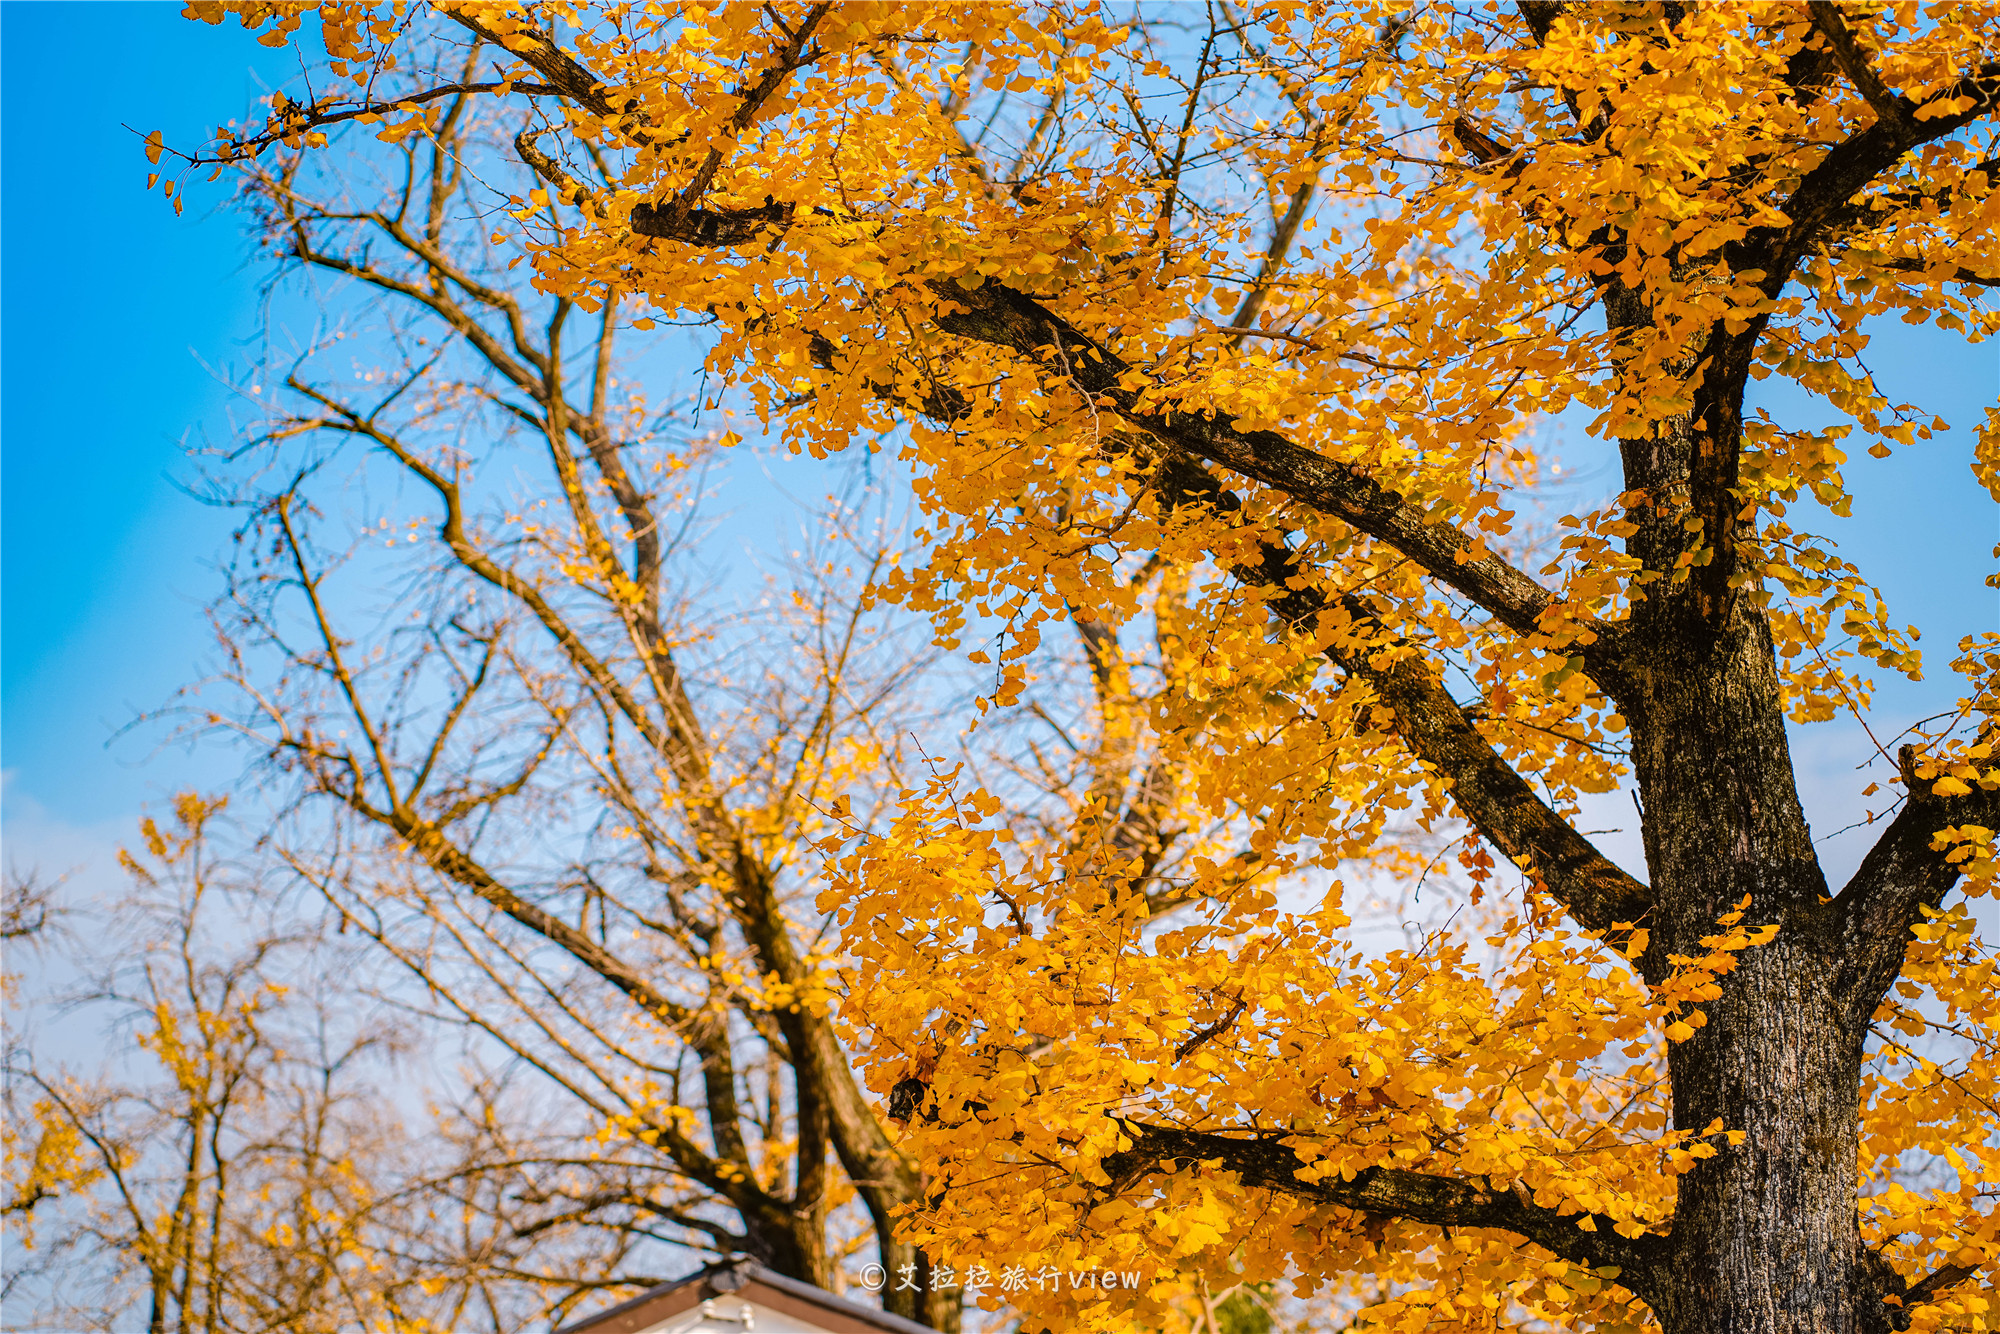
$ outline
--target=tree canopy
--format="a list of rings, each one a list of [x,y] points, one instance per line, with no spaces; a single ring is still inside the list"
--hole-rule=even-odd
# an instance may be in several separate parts
[[[537,289],[575,311],[698,323],[707,365],[800,452],[896,449],[925,512],[917,546],[871,584],[994,677],[978,705],[994,727],[1029,708],[1044,634],[1070,624],[1102,694],[1090,750],[1146,758],[1102,767],[1061,826],[1013,818],[1006,788],[949,763],[900,782],[887,807],[829,800],[814,845],[838,928],[832,957],[771,978],[789,1051],[836,997],[859,1070],[900,1132],[879,1150],[920,1184],[893,1206],[902,1241],[937,1259],[1149,1274],[1147,1284],[1008,1293],[1032,1329],[1162,1323],[1189,1281],[1350,1286],[1375,1327],[1847,1331],[1977,1322],[2000,1223],[1989,1202],[1997,1097],[1991,958],[1966,905],[1994,882],[1996,634],[1947,650],[1962,698],[1942,719],[1872,718],[1871,676],[1927,665],[1866,575],[1803,524],[1846,505],[1846,449],[1918,450],[1946,423],[1881,391],[1861,363],[1873,317],[1993,333],[2000,13],[1985,4],[1216,4],[1201,5],[192,5],[324,58],[312,92],[176,158],[171,177],[337,153],[339,135],[438,144],[469,105],[505,122],[532,189],[497,188],[485,223],[526,255]],[[1827,883],[1797,794],[1788,727],[1845,716],[1874,723],[1889,792],[1875,844],[1847,885]],[[1447,831],[1480,910],[1386,954],[1357,939],[1342,888],[1369,864],[1409,873],[1410,831]],[[1536,535],[1536,424],[1574,410],[1618,461],[1619,486]],[[655,744],[705,876],[744,847],[673,738]],[[1615,865],[1575,823],[1579,798],[1625,782],[1641,807],[1645,875]],[[676,729],[671,678],[639,630],[653,594],[610,562],[596,585]],[[593,561],[598,502],[643,534],[615,460],[597,451],[567,560]],[[1775,378],[1825,398],[1852,424],[1810,431],[1745,405],[1751,383]],[[398,215],[420,287],[442,302],[484,298]],[[555,391],[537,412],[556,454],[599,448]],[[2000,500],[2000,410],[1979,426],[1978,481]]]

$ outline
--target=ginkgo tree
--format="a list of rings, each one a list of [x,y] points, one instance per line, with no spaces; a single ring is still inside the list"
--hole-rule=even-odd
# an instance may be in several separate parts
[[[270,306],[259,360],[240,370],[241,437],[204,460],[204,495],[242,516],[212,613],[220,660],[172,711],[199,737],[228,736],[246,750],[272,909],[337,934],[381,969],[340,981],[407,1014],[425,1052],[462,1051],[470,1073],[436,1088],[438,1158],[406,1194],[476,1233],[459,1244],[404,1249],[397,1262],[438,1293],[477,1290],[492,1329],[565,1318],[720,1254],[743,1253],[785,1275],[837,1289],[880,1265],[885,1308],[943,1330],[960,1325],[957,1269],[894,1234],[900,1213],[923,1199],[922,1177],[857,1076],[827,1010],[825,868],[814,852],[837,797],[845,819],[889,804],[939,756],[970,760],[1004,792],[1025,833],[1137,851],[1149,868],[1138,886],[1163,911],[1182,901],[1176,869],[1229,821],[1202,817],[1136,701],[1149,672],[1099,651],[1111,632],[1084,606],[1017,725],[975,728],[964,669],[942,670],[923,618],[868,603],[883,543],[901,539],[896,485],[852,468],[801,539],[757,527],[762,584],[719,578],[711,507],[736,500],[746,468],[731,469],[715,406],[670,391],[674,340],[626,296],[593,310],[532,286],[518,237],[485,221],[494,197],[535,188],[505,109],[461,92],[425,134],[386,144],[353,130],[326,150],[285,148],[232,163],[236,208],[284,300]],[[492,52],[479,42],[427,41],[402,53],[420,78],[474,73]],[[1151,601],[1168,624],[1188,599],[1187,581],[1162,578]],[[294,344],[303,305],[315,333]],[[1108,813],[1105,792],[1137,792]]]
[[[1787,726],[1870,712],[1871,676],[1925,665],[1865,574],[1802,524],[1846,505],[1846,450],[1919,450],[1945,422],[1885,395],[1860,363],[1874,316],[1895,315],[1981,338],[1993,332],[2000,10],[1973,3],[1213,4],[1189,6],[870,4],[194,4],[192,14],[322,46],[330,78],[180,163],[170,182],[362,121],[393,142],[434,134],[452,98],[490,98],[517,118],[514,150],[542,182],[493,223],[528,247],[537,283],[589,310],[620,292],[711,323],[710,371],[744,387],[783,438],[817,455],[899,428],[929,526],[882,592],[932,616],[941,644],[992,632],[989,716],[1020,707],[1044,630],[1083,611],[1093,665],[1124,671],[1146,635],[1169,667],[1143,704],[1181,794],[1243,840],[1187,862],[1164,921],[1142,841],[1032,837],[968,774],[940,769],[884,820],[853,819],[822,841],[841,924],[841,1008],[926,1180],[902,1226],[924,1248],[1061,1273],[1144,1272],[1149,1282],[1015,1290],[1032,1329],[1108,1328],[1156,1320],[1191,1277],[1370,1284],[1373,1327],[1836,1331],[1983,1325],[1978,1277],[1999,1252],[1991,957],[1965,904],[1991,888],[2000,784],[1991,723],[2000,636],[1957,644],[1958,707],[1884,745],[1893,810],[1847,884],[1827,882],[1800,804]],[[1497,914],[1486,958],[1458,931],[1385,956],[1358,948],[1335,874],[1404,818],[1473,831],[1461,861]],[[1536,422],[1574,409],[1619,459],[1617,493],[1563,516],[1553,548],[1528,555]],[[1576,827],[1578,798],[1631,781],[1641,810],[1646,875],[1621,870]],[[1808,430],[1745,405],[1754,381],[1790,382],[1838,407],[1849,424]],[[487,53],[458,80],[417,80],[398,52],[441,31]],[[2000,496],[2000,415],[1987,417],[1974,471]],[[1908,1174],[1927,1155],[1950,1161],[1947,1179]]]

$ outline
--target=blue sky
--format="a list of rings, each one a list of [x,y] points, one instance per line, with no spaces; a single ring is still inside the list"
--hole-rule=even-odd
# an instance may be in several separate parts
[[[293,71],[288,54],[259,48],[236,27],[212,28],[180,18],[178,4],[10,3],[0,4],[0,474],[0,744],[9,856],[49,859],[55,871],[125,835],[143,805],[183,786],[226,783],[238,757],[161,747],[159,730],[117,731],[199,674],[208,639],[199,609],[216,584],[211,566],[230,521],[179,491],[188,445],[228,439],[227,395],[215,376],[246,356],[255,329],[261,272],[232,214],[211,211],[224,187],[196,188],[182,218],[142,188],[147,168],[131,128],[187,144],[216,122],[243,114],[263,86]],[[1942,669],[1957,636],[2000,623],[1996,594],[1980,583],[1993,566],[1997,511],[1967,473],[1972,441],[1969,428],[1879,463],[1854,450],[1855,517],[1826,524],[1889,594],[1898,620],[1921,624],[1934,667],[1924,686],[1888,685],[1878,699],[1890,733],[1954,695]],[[2000,354],[1933,331],[1883,325],[1867,360],[1892,391],[1969,427],[2000,392]],[[1820,830],[1845,823],[1866,780],[1851,773],[1868,749],[1857,728],[1833,725],[1799,738],[1802,780]],[[1774,412],[1792,422],[1828,419],[1825,406],[1771,397]],[[1865,844],[1850,835],[1828,860],[1850,866]],[[88,55],[89,96],[76,95],[78,61]],[[1588,443],[1572,446],[1589,485]]]
[[[187,680],[205,645],[200,605],[210,584],[206,563],[227,530],[227,517],[193,502],[173,484],[202,425],[221,430],[224,395],[203,363],[224,368],[253,329],[258,278],[232,216],[200,216],[219,195],[199,196],[183,218],[143,189],[148,166],[128,125],[184,142],[247,108],[259,88],[254,66],[275,77],[286,59],[228,30],[185,21],[174,4],[11,3],[0,5],[0,432],[0,761],[6,767],[9,824],[32,803],[48,818],[70,827],[129,821],[142,801],[219,772],[179,750],[151,757],[152,739],[112,742],[113,732]],[[77,95],[79,61],[91,71],[87,98]]]

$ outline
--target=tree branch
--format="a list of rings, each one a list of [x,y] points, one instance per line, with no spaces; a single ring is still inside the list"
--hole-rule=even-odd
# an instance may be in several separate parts
[[[1900,116],[1895,120],[1881,120],[1832,147],[1817,165],[1807,172],[1781,209],[1789,224],[1756,229],[1730,255],[1732,270],[1765,270],[1764,291],[1774,295],[1816,238],[1867,184],[1890,168],[1910,149],[1948,136],[1989,112],[2000,99],[2000,62],[1989,62],[1917,104],[1897,94],[1893,99]],[[1972,101],[1966,109],[1922,119],[1917,115],[1924,107],[1964,97]],[[1900,127],[1906,123],[1913,128],[1906,139]]]
[[[689,244],[729,247],[745,244],[772,229],[784,230],[793,209],[768,197],[764,206],[704,208],[699,204],[726,156],[721,148],[710,148],[680,191],[664,204],[641,203],[633,207],[631,225],[636,234],[674,238]],[[550,90],[619,125],[621,132],[643,144],[651,137],[636,121],[634,98],[614,106],[604,83],[538,29],[526,25],[504,36],[470,12],[451,10],[448,16],[479,36],[519,57],[544,76]],[[808,49],[813,34],[832,4],[815,5],[774,53],[775,59],[756,84],[738,91],[739,105],[725,126],[731,135],[745,130],[793,72],[814,58]],[[580,203],[582,192],[554,160],[533,150],[533,134],[523,133],[525,144],[517,140],[523,159],[546,181]]]
[[[1440,582],[1467,596],[1519,635],[1542,634],[1544,617],[1561,606],[1554,595],[1526,574],[1491,553],[1467,560],[1472,542],[1448,524],[1430,522],[1420,511],[1357,467],[1328,459],[1271,430],[1241,430],[1233,414],[1176,412],[1145,404],[1143,390],[1127,387],[1146,378],[1115,354],[1030,297],[990,281],[970,291],[951,279],[933,279],[929,286],[948,306],[935,320],[946,333],[1010,349],[1063,372],[1082,392],[1169,447],[1221,465],[1270,486],[1395,548]],[[1574,617],[1581,652],[1607,693],[1618,694],[1621,680],[1614,627]]]
[[[1962,266],[1940,266],[1915,257],[1901,257],[1873,262],[1879,267],[1900,272],[1917,274],[1940,281],[1987,287],[2000,287],[2000,276],[1983,274]]]
[[[1806,174],[1781,209],[1788,224],[1757,229],[1723,251],[1733,274],[1761,274],[1754,286],[1773,304],[1803,259],[1817,248],[1860,191],[1914,148],[1948,135],[1990,111],[2000,97],[2000,61],[1983,66],[1919,103],[1883,92],[1890,115],[1878,108],[1878,121],[1836,145]],[[1702,352],[1706,367],[1694,389],[1693,415],[1703,439],[1690,462],[1689,508],[1700,520],[1713,558],[1692,573],[1714,625],[1730,603],[1743,505],[1737,495],[1742,447],[1742,402],[1758,343],[1770,319],[1769,311],[1752,316],[1733,332],[1720,320],[1710,328]],[[1972,100],[1968,108],[1923,120],[1917,114],[1925,107],[1962,97]],[[1834,6],[1814,4],[1816,23],[1821,9]]]
[[[1388,666],[1375,666],[1376,647],[1359,651],[1328,649],[1328,657],[1371,684],[1395,714],[1397,733],[1416,757],[1448,780],[1454,804],[1498,851],[1542,880],[1581,927],[1604,934],[1622,948],[1653,907],[1651,889],[1611,862],[1565,819],[1556,813],[1470,722],[1426,660],[1418,654],[1396,655]],[[1637,957],[1641,975],[1656,982],[1663,973],[1650,949]]]
[[[946,333],[1006,348],[1062,372],[1077,388],[1186,459],[1170,460],[1155,471],[1170,505],[1198,499],[1232,511],[1241,505],[1191,460],[1206,459],[1265,483],[1390,545],[1521,635],[1543,634],[1545,617],[1562,607],[1553,594],[1529,576],[1491,553],[1467,560],[1472,542],[1450,525],[1435,523],[1361,470],[1323,457],[1270,430],[1242,431],[1231,414],[1172,413],[1143,403],[1140,372],[1033,298],[991,281],[970,290],[949,279],[932,279],[928,286],[946,304],[935,323]],[[1650,906],[1650,891],[1610,862],[1546,805],[1465,719],[1438,682],[1419,680],[1417,665],[1379,672],[1358,659],[1341,665],[1370,678],[1394,709],[1413,753],[1449,779],[1463,813],[1510,858],[1529,861],[1587,929],[1609,932],[1638,920]],[[638,207],[631,217],[633,232],[705,247],[743,244],[790,215],[787,206],[769,202],[763,209],[726,211]],[[1624,693],[1616,628],[1577,616],[1574,645],[1598,685],[1615,698]],[[1282,604],[1298,571],[1282,548],[1268,548],[1262,568],[1234,571],[1255,587],[1277,589]],[[945,421],[962,415],[964,403],[938,394],[925,407]],[[1298,624],[1322,608],[1299,606],[1280,613]],[[833,348],[815,347],[815,358],[831,365]]]
[[[1383,653],[1387,643],[1364,644],[1366,636],[1337,639],[1325,655],[1346,673],[1368,681],[1394,713],[1397,733],[1413,756],[1446,779],[1460,813],[1505,856],[1533,870],[1579,924],[1620,944],[1652,908],[1652,890],[1610,861],[1546,803],[1475,728],[1419,655]],[[1110,451],[1137,453],[1150,466],[1134,480],[1153,494],[1165,510],[1196,508],[1227,515],[1241,510],[1242,502],[1194,459],[1162,449],[1151,437],[1124,431],[1106,442]],[[1277,542],[1261,541],[1258,562],[1232,562],[1229,572],[1248,587],[1269,592],[1272,614],[1296,629],[1315,634],[1330,603],[1306,579],[1294,553]],[[969,410],[961,396],[945,399],[932,392],[921,403],[898,400],[888,386],[871,386],[879,395],[947,422]],[[1333,611],[1359,627],[1371,626],[1376,618],[1367,607],[1351,597]],[[1650,950],[1637,958],[1642,977],[1657,979],[1660,958]],[[836,350],[828,342],[815,347],[815,360],[830,367]]]
[[[614,123],[628,116],[637,105],[637,99],[628,99],[618,106],[611,101],[608,85],[558,46],[550,36],[530,24],[517,19],[505,34],[485,23],[479,13],[463,8],[440,6],[444,16],[529,65],[544,77],[551,91]]]
[[[449,97],[462,99],[472,94],[500,91],[516,92],[530,96],[561,95],[561,90],[544,84],[500,81],[474,82],[460,81],[401,96],[389,101],[364,100],[347,106],[334,107],[279,100],[271,118],[282,125],[248,138],[227,140],[222,150],[212,156],[167,149],[191,168],[240,162],[247,157],[255,157],[274,143],[296,144],[299,136],[310,131],[358,119],[382,120],[411,106]]]
[[[1617,1233],[1617,1220],[1594,1214],[1564,1215],[1534,1203],[1523,1189],[1503,1190],[1389,1166],[1364,1168],[1348,1180],[1339,1172],[1317,1180],[1300,1180],[1308,1165],[1278,1137],[1249,1138],[1119,1121],[1132,1146],[1103,1158],[1100,1166],[1116,1187],[1128,1185],[1153,1172],[1177,1170],[1182,1164],[1211,1163],[1236,1174],[1244,1184],[1295,1198],[1434,1226],[1492,1228],[1519,1235],[1563,1259],[1591,1268],[1614,1266],[1620,1271],[1615,1281],[1649,1303],[1656,1300],[1660,1269],[1666,1257],[1665,1239],[1649,1235],[1632,1238]]]
[[[1978,1272],[1979,1266],[1953,1264],[1945,1266],[1911,1286],[1904,1295],[1906,1306],[1912,1306],[1929,1301],[1942,1292],[1973,1276]]]
[[[1272,613],[1296,628],[1320,633],[1323,612],[1344,617],[1355,633],[1338,634],[1326,650],[1326,657],[1349,674],[1369,682],[1394,713],[1396,733],[1414,757],[1445,778],[1460,813],[1504,855],[1536,873],[1580,925],[1621,942],[1652,908],[1651,890],[1611,862],[1548,806],[1472,725],[1421,654],[1394,651],[1404,646],[1369,635],[1378,622],[1372,610],[1352,595],[1333,607],[1319,590],[1306,583],[1294,552],[1265,540],[1258,563],[1234,562],[1230,572],[1248,586],[1272,591]],[[1169,506],[1203,505],[1225,513],[1240,509],[1242,503],[1191,460],[1170,457],[1149,480]],[[1638,958],[1642,976],[1657,981],[1659,957],[1650,950]]]
[[[1517,10],[1528,25],[1538,44],[1544,44],[1558,19],[1568,10],[1569,6],[1561,0],[1519,0]]]
[[[1947,851],[1932,847],[1934,834],[1947,827],[1967,825],[2000,828],[2000,787],[1973,786],[1967,794],[1936,796],[1932,783],[1915,777],[1915,751],[1905,746],[1899,757],[1909,795],[1904,806],[1864,858],[1859,868],[1831,905],[1838,971],[1827,992],[1846,999],[1848,1025],[1865,1026],[1903,966],[1913,927],[1923,921],[1925,908],[1935,911],[1961,875],[1960,863],[1947,860]]]
[[[1917,125],[1908,118],[1907,104],[1889,90],[1872,68],[1866,54],[1860,49],[1835,0],[1810,0],[1810,9],[1814,26],[1824,37],[1835,60],[1877,114],[1878,122],[1888,124],[1906,137],[1914,137]]]
[[[930,289],[957,309],[935,318],[945,332],[1007,348],[1060,369],[1084,391],[1162,441],[1266,483],[1393,546],[1437,579],[1470,598],[1520,635],[1542,633],[1542,616],[1558,605],[1554,595],[1525,573],[1490,554],[1467,560],[1472,542],[1447,524],[1430,523],[1402,498],[1350,464],[1336,463],[1271,431],[1241,431],[1230,413],[1175,415],[1142,406],[1140,391],[1125,386],[1137,377],[1132,367],[1032,298],[994,282],[969,290],[950,280],[932,279]],[[788,227],[794,207],[768,196],[764,205],[701,209],[695,205],[714,169],[708,164],[668,205],[640,204],[633,208],[629,223],[635,234],[704,247],[734,248]],[[603,116],[615,114],[597,81],[538,32],[521,55],[565,94],[596,99],[583,103]],[[1618,694],[1612,627],[1576,617],[1586,660],[1608,693]],[[803,23],[772,69],[747,95],[737,119],[751,115],[799,63],[811,22]],[[496,44],[507,44],[469,16],[453,17]]]

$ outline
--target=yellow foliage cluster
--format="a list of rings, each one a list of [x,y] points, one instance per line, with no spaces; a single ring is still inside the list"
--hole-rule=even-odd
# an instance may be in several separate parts
[[[1157,683],[1097,744],[1145,731],[1176,775],[1172,824],[1205,832],[1167,909],[1142,893],[1143,847],[1030,831],[979,781],[943,767],[884,823],[843,822],[819,840],[840,935],[825,992],[785,988],[773,1005],[839,1003],[873,1090],[919,1089],[902,1141],[935,1192],[906,1226],[934,1254],[1154,1275],[1137,1297],[1088,1290],[1010,1299],[1058,1329],[1165,1320],[1193,1277],[1377,1283],[1379,1328],[1634,1328],[1647,1317],[1614,1267],[1547,1258],[1502,1229],[1414,1224],[1317,1189],[1413,1172],[1628,1240],[1669,1231],[1680,1177],[1729,1149],[1737,1126],[1672,1124],[1670,1050],[1696,1043],[1735,974],[1803,916],[1730,894],[1669,948],[1646,919],[1582,925],[1546,845],[1475,807],[1487,752],[1556,820],[1630,776],[1610,662],[1639,605],[1741,597],[1768,628],[1784,711],[1797,723],[1866,713],[1872,671],[1920,674],[1916,637],[1834,544],[1794,526],[1803,498],[1844,513],[1848,440],[1881,457],[1929,439],[1946,424],[1885,394],[1861,366],[1869,320],[1891,315],[1987,337],[2000,215],[1986,126],[2000,11],[1982,4],[1519,7],[1277,1],[1191,32],[1068,1],[1048,4],[443,4],[447,25],[506,54],[489,97],[532,99],[541,118],[517,143],[544,186],[507,204],[539,285],[591,309],[613,290],[709,326],[708,361],[796,451],[895,448],[924,510],[918,550],[879,586],[997,674],[982,710],[1020,705],[1055,625],[1103,626],[1092,668]],[[1961,907],[1924,907],[1898,999],[1884,1002],[1862,1085],[1862,1234],[1913,1275],[2000,1255],[1987,1146],[1997,1127],[1992,962]],[[1384,954],[1355,944],[1341,878],[1406,832],[1463,816],[1520,868],[1503,880],[1483,848],[1462,857],[1490,915]],[[330,56],[359,91],[284,105],[221,156],[259,151],[351,118],[422,136],[443,103],[373,89],[394,63],[401,8],[342,0],[317,7]],[[1536,422],[1574,408],[1631,460],[1693,439],[1689,469],[1535,527]],[[1966,700],[1905,757],[1911,801],[1991,795],[1994,642],[1960,646]],[[1139,1189],[1141,1124],[1290,1154],[1282,1181],[1195,1154]],[[1853,425],[1803,432],[1741,407],[1743,385],[1773,377],[1825,398]],[[1827,195],[1816,233],[1784,248],[1842,150],[1901,134],[1880,179]],[[1930,844],[1981,893],[1993,882],[1992,829],[1954,822]],[[247,3],[193,7],[284,39],[297,11]],[[1894,1174],[1928,1155],[1951,1164],[1953,1186],[1914,1190]],[[1980,1318],[1971,1295],[1918,1306],[1919,1326]],[[1477,697],[1444,719],[1427,687],[1449,676]],[[1978,447],[1982,479],[1994,487],[1996,417]],[[1662,950],[1650,985],[1632,961]]]

